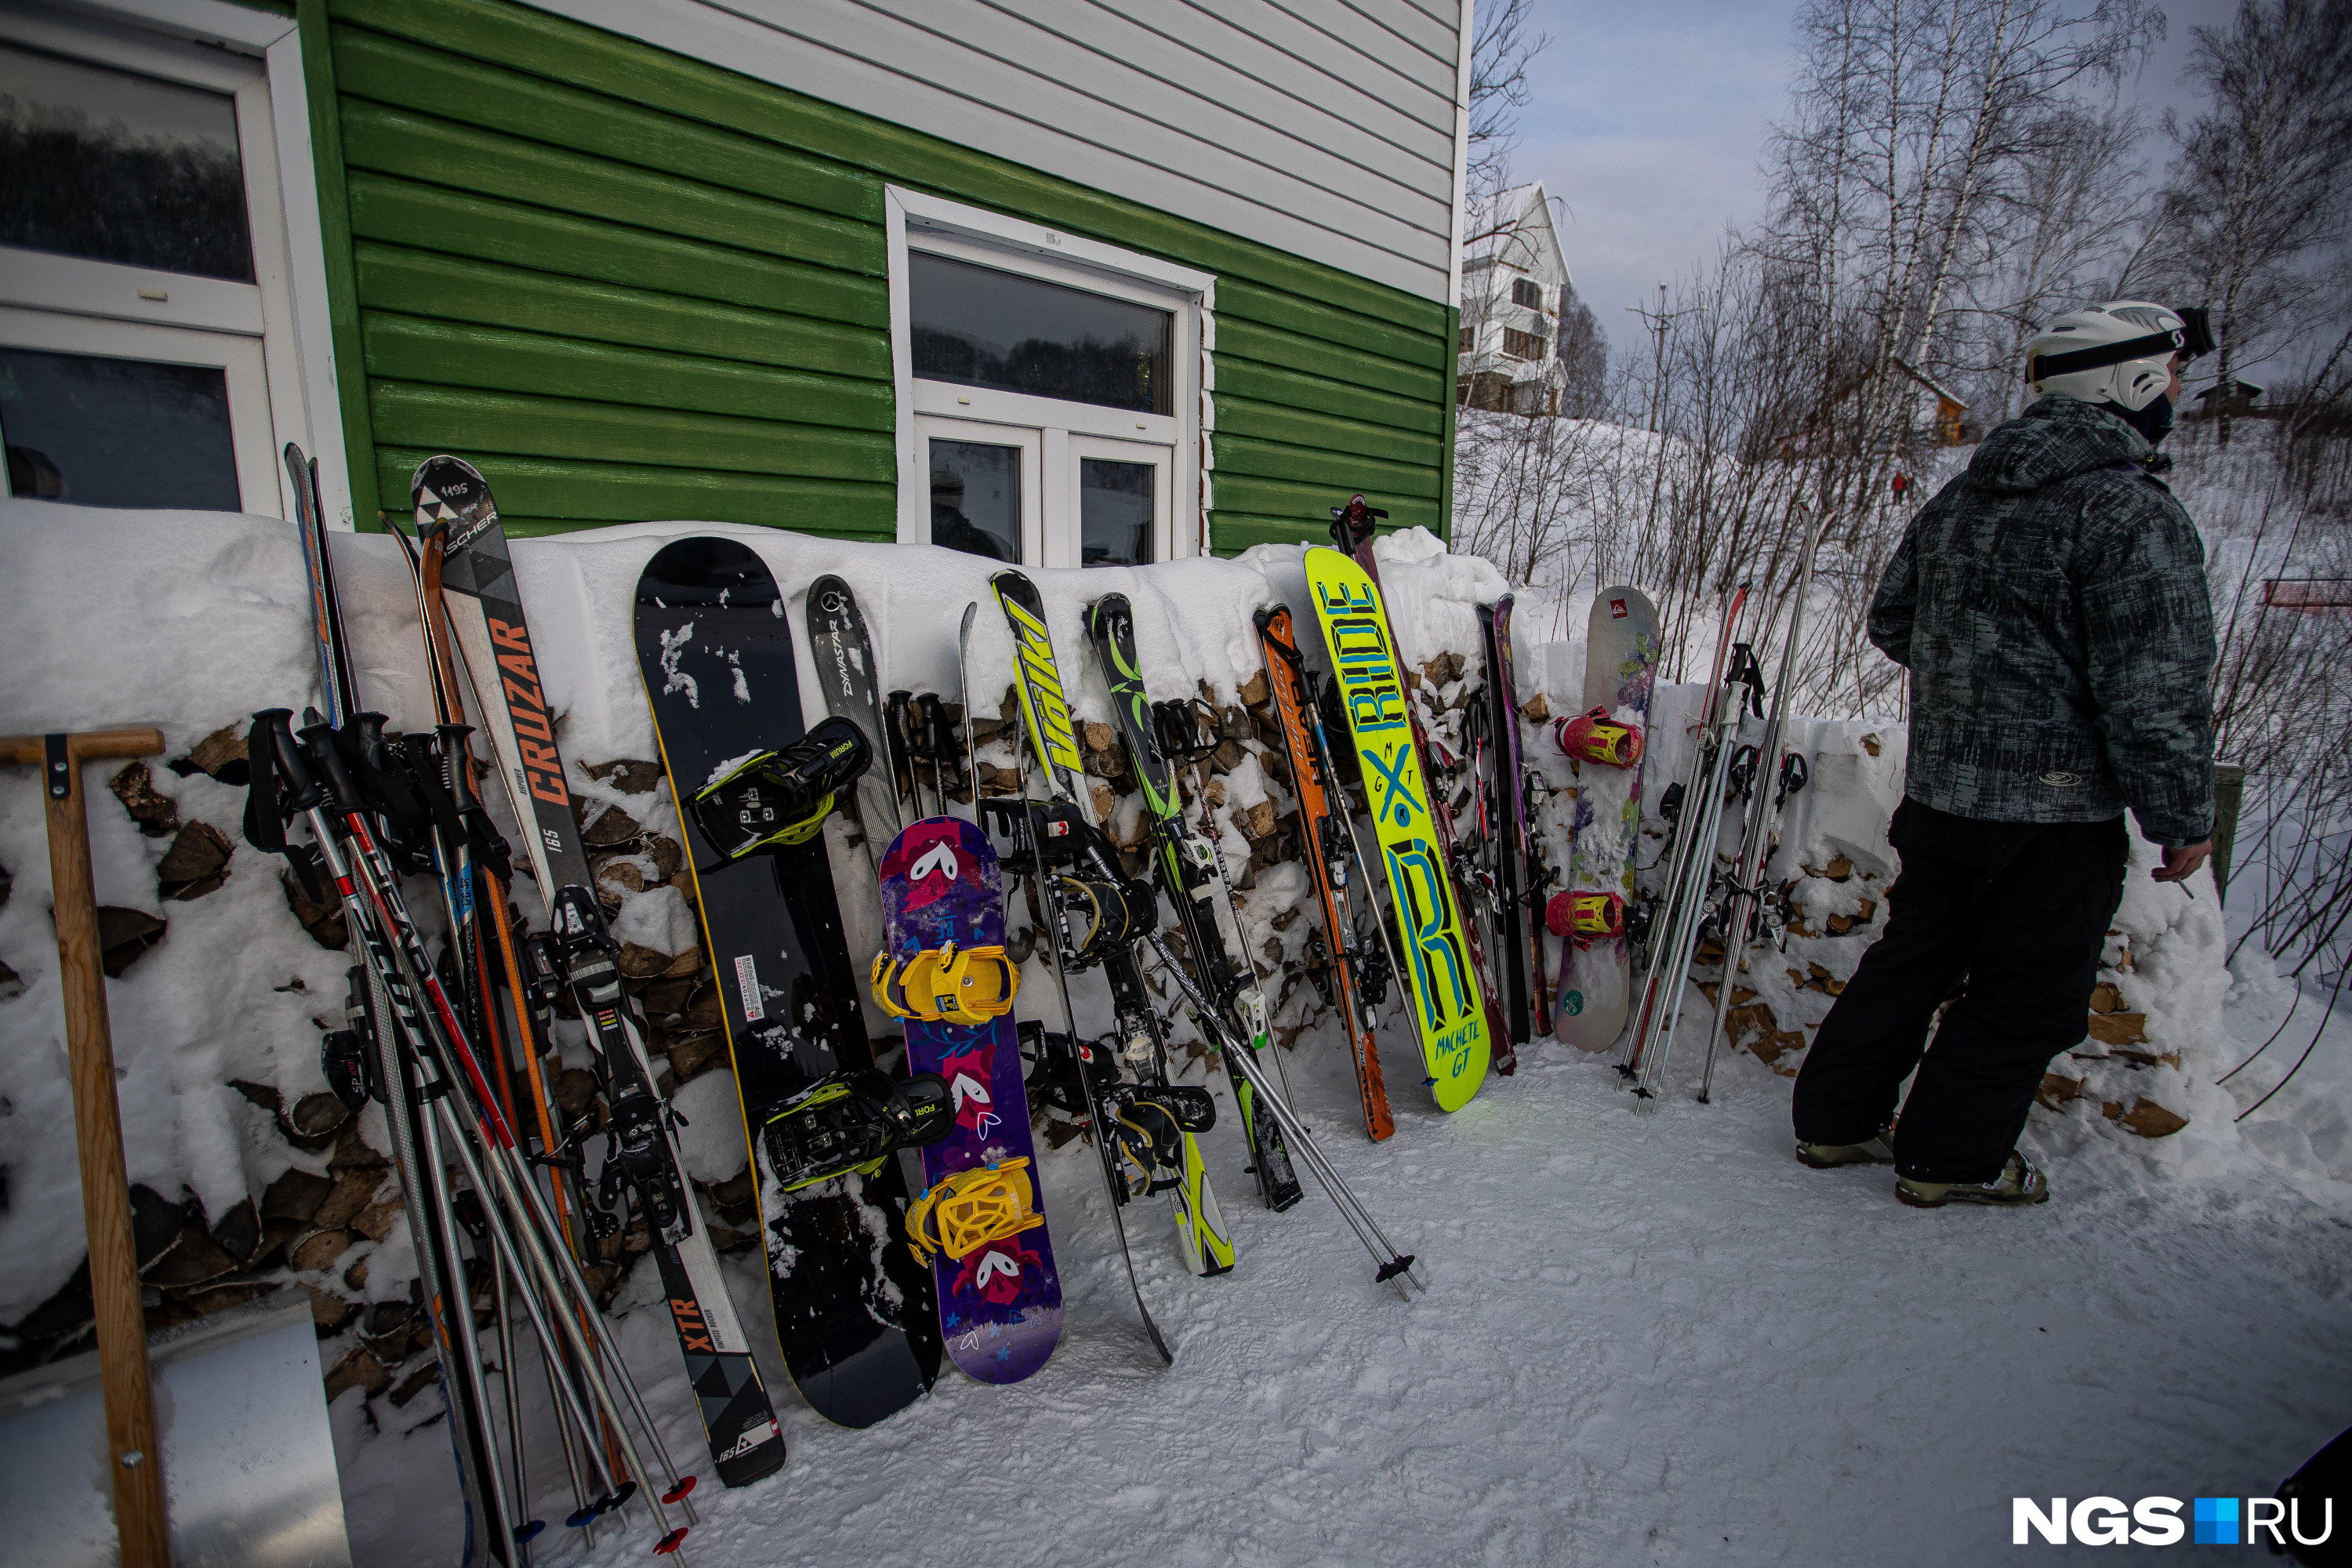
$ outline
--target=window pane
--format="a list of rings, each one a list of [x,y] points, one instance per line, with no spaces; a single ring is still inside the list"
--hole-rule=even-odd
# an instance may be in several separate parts
[[[1155,465],[1086,458],[1081,460],[1081,563],[1086,566],[1145,564],[1154,560]]]
[[[935,438],[929,441],[932,511],[932,543],[1010,563],[1021,562],[1020,447]]]
[[[234,105],[229,96],[0,45],[0,244],[119,263],[248,282],[254,281]]]
[[[240,507],[225,373],[221,370],[0,347],[0,434],[5,434],[10,494],[95,506],[237,510]]]
[[[1171,412],[1170,364],[1172,314],[1076,289],[919,252],[909,253],[911,351],[916,377],[1137,411],[1164,414]]]

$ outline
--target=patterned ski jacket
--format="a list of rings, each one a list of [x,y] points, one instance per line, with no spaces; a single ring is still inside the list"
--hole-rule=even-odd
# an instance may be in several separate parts
[[[1966,472],[1945,487],[1913,520],[1877,591],[1867,622],[1871,642],[1911,672],[1907,795],[1942,811],[1987,821],[2099,822],[2133,807],[2150,839],[2175,847],[2208,838],[2214,824],[2210,678],[2217,653],[2200,536],[2168,488],[2136,466],[2152,448],[2124,422],[2080,400],[2048,395],[1985,437]]]

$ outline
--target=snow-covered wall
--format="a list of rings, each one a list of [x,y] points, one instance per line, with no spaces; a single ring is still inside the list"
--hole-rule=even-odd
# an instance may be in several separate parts
[[[292,1281],[313,1292],[329,1364],[375,1394],[418,1348],[404,1308],[414,1267],[380,1151],[389,1147],[377,1109],[315,1137],[301,1118],[320,1107],[319,1035],[341,1025],[347,955],[315,942],[290,910],[277,868],[237,840],[242,789],[164,765],[261,708],[315,701],[317,680],[299,550],[287,523],[213,513],[137,513],[0,502],[0,612],[11,679],[0,694],[0,733],[156,724],[168,743],[148,775],[183,826],[202,822],[234,845],[225,878],[184,900],[163,897],[157,870],[177,837],[146,836],[105,791],[112,765],[90,770],[92,843],[100,902],[167,922],[160,941],[109,986],[131,1177],[161,1200],[149,1223],[162,1319],[211,1310]],[[839,573],[861,595],[886,685],[956,696],[955,632],[964,605],[983,597],[992,563],[926,547],[863,545],[731,526],[662,522],[515,544],[515,561],[576,793],[594,808],[621,807],[635,826],[602,856],[622,935],[674,963],[665,1042],[709,1041],[712,1021],[692,1018],[693,925],[674,878],[676,816],[648,770],[610,764],[654,755],[629,629],[637,571],[665,538],[728,532],[757,547],[793,605],[815,575]],[[38,783],[28,773],[0,791],[0,863],[15,884],[0,910],[0,958],[16,974],[0,997],[0,1362],[69,1348],[88,1310],[69,1284],[83,1254]],[[1894,864],[1884,825],[1902,786],[1901,730],[1797,721],[1790,742],[1811,759],[1812,784],[1792,801],[1771,874],[1792,882],[1801,916],[1784,953],[1760,949],[1738,984],[1744,1071],[1787,1071],[1881,921]],[[2228,1101],[2207,1085],[2220,1037],[2221,931],[2210,879],[2189,895],[2147,880],[2147,847],[2135,842],[2135,871],[2114,942],[2109,1037],[2052,1087],[2050,1138],[2113,1137],[2160,1129],[2140,1100],[2225,1130]],[[1235,560],[1036,574],[1080,719],[1108,721],[1108,695],[1086,667],[1082,605],[1114,589],[1134,601],[1139,652],[1156,696],[1208,691],[1233,712],[1259,666],[1252,613],[1286,599],[1310,626],[1299,548],[1263,546]],[[1265,829],[1296,804],[1262,755],[1272,732],[1248,734],[1214,790],[1231,868],[1251,883],[1242,895],[1245,946],[1265,973],[1284,1039],[1302,1053],[1345,1051],[1298,970],[1311,920],[1291,919],[1308,880]],[[1452,734],[1482,674],[1475,607],[1507,590],[1496,569],[1414,531],[1381,545],[1398,639],[1413,662],[1437,672],[1422,689],[1438,731]],[[404,729],[432,721],[410,577],[389,537],[339,536],[335,547],[362,700]],[[730,1096],[723,1050],[674,1050],[669,1068],[697,1129],[688,1155],[698,1180],[723,1188],[746,1160],[732,1115],[694,1115]],[[1580,647],[1522,645],[1523,696],[1566,712],[1581,685]],[[1648,765],[1660,782],[1685,769],[1697,688],[1666,687],[1660,691]],[[992,614],[975,631],[971,673],[978,717],[990,718],[1013,677],[1009,640]],[[1528,723],[1525,748],[1559,791],[1544,828],[1561,860],[1573,773],[1541,722]],[[877,934],[871,898],[844,897],[854,947]],[[845,890],[866,874],[839,825],[828,830]],[[1108,1001],[1081,986],[1081,1025]],[[1648,822],[1645,864],[1664,843]],[[1013,765],[1002,741],[982,760]]]

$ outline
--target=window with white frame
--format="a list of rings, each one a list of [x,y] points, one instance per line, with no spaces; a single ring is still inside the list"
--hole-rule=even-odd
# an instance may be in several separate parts
[[[1034,567],[1139,564],[1202,552],[1200,357],[1214,298],[1208,276],[984,211],[892,188],[888,193],[894,356],[899,385],[899,537]]]
[[[295,439],[319,456],[331,516],[349,513],[322,319],[312,364],[303,363],[294,328],[297,267],[323,318],[323,282],[297,40],[289,20],[210,0],[90,0],[70,10],[19,2],[0,10],[0,161],[13,174],[0,184],[0,427],[10,495],[87,505],[288,513],[278,443]]]

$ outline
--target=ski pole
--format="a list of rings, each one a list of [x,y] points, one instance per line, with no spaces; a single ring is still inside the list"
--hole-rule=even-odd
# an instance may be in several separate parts
[[[408,921],[390,871],[354,803],[358,797],[323,722],[308,726],[299,743],[288,729],[286,710],[258,713],[298,809],[309,816],[314,841],[339,888],[381,921],[394,973],[430,1006],[417,1010],[423,1026],[418,1036],[449,1087],[435,1094],[433,1110],[446,1121],[469,1180],[528,1219],[530,1263],[549,1289],[593,1303],[593,1297],[569,1255],[546,1244],[556,1228],[533,1183],[515,1183],[506,1163],[518,1159],[512,1129],[504,1121],[451,1005]],[[600,1352],[620,1373],[619,1383],[672,1485],[669,1492],[648,1501],[665,1535],[662,1550],[673,1550],[685,1532],[669,1531],[660,1501],[684,1501],[692,1479],[680,1479],[601,1315],[589,1316],[593,1336],[574,1329],[583,1370],[638,1475],[647,1475],[594,1360]],[[446,1096],[452,1089],[466,1091],[498,1181],[485,1180]],[[346,863],[329,824],[328,805],[341,812],[356,858]],[[552,1340],[532,1293],[525,1293],[539,1332]],[[511,1248],[503,1223],[493,1223],[492,1236]],[[310,775],[313,763],[325,779],[324,788]]]
[[[1411,1271],[1415,1258],[1403,1254],[1391,1242],[1314,1141],[1310,1131],[1274,1088],[1255,1060],[1254,1048],[1240,1044],[1218,1018],[1213,1005],[1181,969],[1158,931],[1146,936],[1196,1017],[1246,1077],[1288,1138],[1297,1142],[1320,1184],[1380,1265],[1378,1281],[1404,1278],[1425,1289],[1420,1279]],[[1410,1300],[1410,1291],[1401,1285],[1400,1289]]]

